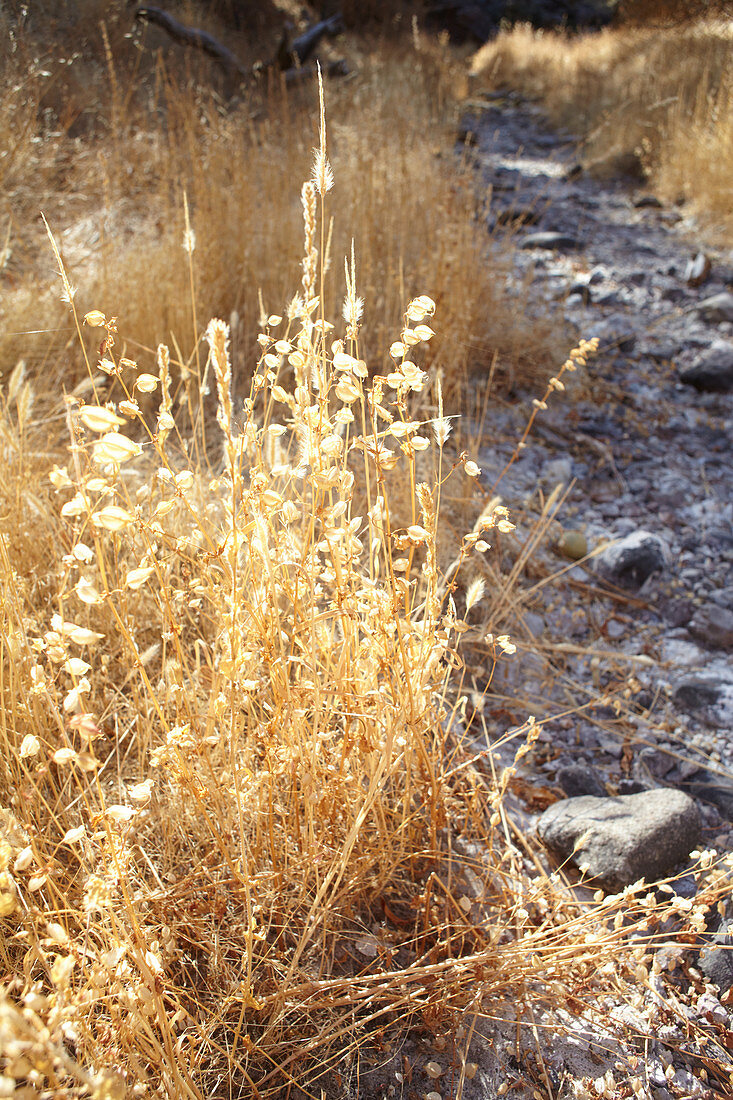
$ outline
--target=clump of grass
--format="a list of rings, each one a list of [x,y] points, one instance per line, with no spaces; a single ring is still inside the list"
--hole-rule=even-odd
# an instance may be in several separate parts
[[[490,1016],[506,998],[558,1004],[570,993],[613,988],[647,965],[657,925],[674,910],[640,885],[587,907],[539,863],[530,843],[511,825],[502,801],[515,769],[493,770],[490,751],[476,755],[461,736],[450,678],[466,617],[485,593],[479,570],[492,531],[512,530],[505,509],[489,503],[458,548],[448,579],[439,567],[441,497],[448,477],[475,478],[480,471],[465,453],[449,456],[450,423],[420,355],[433,338],[434,300],[419,294],[406,307],[387,373],[371,375],[362,356],[362,299],[354,253],[347,258],[342,319],[328,322],[325,298],[326,197],[332,183],[322,103],[314,171],[300,193],[305,232],[300,287],[282,315],[262,315],[257,363],[241,410],[233,395],[229,326],[216,319],[205,328],[206,355],[185,380],[173,375],[168,348],[159,344],[154,372],[117,353],[117,322],[94,308],[82,320],[103,339],[89,366],[88,402],[71,393],[64,402],[70,457],[49,474],[56,502],[13,494],[5,478],[0,563],[0,630],[3,706],[0,776],[0,943],[9,986],[0,1000],[3,1088],[68,1095],[275,1096],[292,1083],[315,1085],[347,1050],[395,1024],[455,1018],[470,1004]],[[31,395],[19,370],[4,398],[2,444],[16,483],[31,476],[25,432]],[[704,853],[698,871],[710,874],[708,893],[686,916],[698,931],[727,883]],[[517,763],[538,734],[531,718],[515,732]],[[208,383],[216,393],[215,424],[198,401]],[[64,294],[81,337],[74,291],[61,264]],[[24,571],[22,553],[32,544],[36,576]],[[469,571],[465,600],[457,595],[456,576]],[[214,434],[222,456],[211,468]],[[459,1095],[466,1065],[455,1070]]]
[[[728,236],[732,233],[730,180],[733,166],[733,67],[729,22],[703,21],[690,26],[659,29],[619,27],[577,37],[535,32],[527,27],[516,27],[480,49],[471,67],[478,80],[493,87],[508,85],[542,101],[552,121],[583,138],[583,158],[594,171],[610,171],[633,156],[662,199],[687,202],[702,223]]]
[[[158,342],[168,343],[176,360],[195,359],[196,317],[221,316],[230,323],[235,380],[246,385],[246,354],[259,333],[260,292],[268,310],[285,300],[298,268],[298,209],[291,182],[307,172],[311,143],[309,91],[288,91],[275,84],[249,89],[238,107],[225,110],[215,96],[158,63],[154,82],[137,73],[132,58],[113,42],[106,72],[99,64],[93,73],[96,102],[83,108],[90,129],[82,139],[58,133],[51,143],[41,141],[40,107],[24,145],[30,155],[22,194],[17,187],[0,228],[9,232],[10,278],[0,309],[5,324],[0,335],[0,373],[10,372],[22,355],[32,373],[72,388],[86,372],[56,298],[37,211],[64,228],[58,243],[83,297],[111,313],[125,300],[125,330],[135,335],[128,354],[151,367]],[[548,359],[557,360],[566,344],[557,318],[517,319],[514,290],[506,283],[511,259],[507,249],[491,248],[484,232],[485,201],[468,166],[459,166],[453,152],[456,106],[451,92],[455,66],[443,48],[420,36],[397,47],[361,48],[354,78],[332,88],[332,159],[342,185],[333,207],[332,257],[350,252],[352,236],[360,261],[360,287],[367,304],[361,352],[375,367],[386,368],[385,351],[399,325],[409,285],[433,286],[443,326],[428,350],[428,361],[440,362],[448,402],[467,376],[493,375],[496,386],[534,384]],[[193,306],[188,266],[182,253],[184,193],[195,235]],[[337,294],[342,271],[335,261],[325,271],[325,288],[331,299]]]

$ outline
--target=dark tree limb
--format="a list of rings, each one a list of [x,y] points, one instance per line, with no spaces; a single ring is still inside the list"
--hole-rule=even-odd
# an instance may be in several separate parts
[[[201,51],[221,65],[229,73],[235,72],[243,79],[248,78],[251,74],[234,54],[206,32],[185,26],[168,13],[156,7],[141,7],[136,10],[135,21],[145,21],[159,26],[167,32],[173,40]]]
[[[253,75],[231,51],[206,32],[198,29],[187,27],[168,13],[156,7],[142,6],[135,11],[135,20],[148,22],[161,27],[176,42],[200,50],[219,64],[229,75],[236,74],[244,81]],[[287,23],[279,48],[270,66],[282,70],[288,83],[300,79],[298,74],[310,71],[301,68],[310,57],[323,37],[337,35],[343,31],[342,17],[338,14],[316,24],[294,39],[290,40],[291,26]],[[344,75],[345,62],[335,62],[326,68],[330,75]]]
[[[302,65],[310,58],[321,39],[326,36],[333,37],[343,32],[343,21],[340,13],[317,23],[293,40],[290,45],[291,63]]]

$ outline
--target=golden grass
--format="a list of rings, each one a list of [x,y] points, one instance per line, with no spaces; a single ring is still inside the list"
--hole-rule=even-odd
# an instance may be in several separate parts
[[[446,120],[439,95],[430,107],[425,66],[373,65],[363,80],[336,92],[329,145],[338,185],[329,193],[322,114],[315,178],[301,188],[317,127],[279,91],[265,99],[262,118],[217,114],[211,100],[160,77],[165,129],[133,100],[116,100],[117,127],[70,158],[64,133],[45,146],[18,141],[18,154],[29,158],[4,196],[16,251],[3,308],[11,329],[51,328],[38,344],[30,334],[3,343],[0,424],[0,941],[4,986],[0,1001],[3,1094],[69,1096],[278,1097],[294,1082],[318,1096],[325,1075],[372,1040],[406,1028],[449,1028],[471,1009],[489,1018],[502,1003],[594,1006],[606,990],[638,1001],[660,925],[675,910],[642,887],[587,903],[573,894],[510,820],[503,799],[513,774],[472,749],[462,728],[459,639],[483,640],[487,674],[513,642],[502,632],[520,567],[506,577],[488,543],[512,528],[505,510],[474,491],[476,470],[468,454],[453,448],[441,388],[498,353],[535,371],[553,335],[521,329],[478,240],[471,187],[437,156]],[[20,217],[42,195],[58,237],[78,209],[76,232],[65,236],[76,293],[61,263],[62,318],[46,272],[52,251]],[[727,887],[726,871],[700,856],[700,896],[684,927],[692,937]],[[532,720],[516,730],[483,729],[484,737],[516,743],[519,762],[538,731]],[[16,96],[6,116],[38,137],[38,117]],[[108,225],[90,257],[83,257],[82,217]],[[443,518],[450,495],[466,503],[455,542]],[[452,1068],[456,1100],[463,1089],[465,1049]],[[584,360],[582,344],[557,376]],[[203,321],[218,311],[235,322]]]
[[[583,160],[598,171],[611,170],[621,155],[635,154],[649,176],[650,186],[667,202],[683,201],[722,244],[733,235],[733,35],[730,22],[702,23],[684,27],[607,29],[598,34],[575,37],[537,33],[526,27],[517,27],[483,47],[474,58],[471,68],[478,83],[492,88],[509,85],[542,102],[554,123],[583,138]]]
[[[676,911],[640,884],[622,895],[582,904],[543,864],[506,815],[502,800],[514,770],[495,771],[490,752],[475,756],[455,719],[462,706],[450,682],[466,617],[483,599],[487,536],[512,529],[505,508],[485,506],[461,541],[448,578],[439,566],[441,500],[449,480],[477,477],[469,456],[452,454],[436,373],[422,370],[437,307],[423,294],[410,301],[390,350],[388,372],[371,376],[362,355],[361,288],[352,257],[346,263],[344,317],[327,320],[322,261],[331,175],[322,116],[315,170],[301,192],[304,238],[299,292],[282,315],[262,317],[258,359],[241,416],[232,397],[231,332],[222,320],[209,323],[200,360],[181,381],[161,343],[152,372],[118,354],[115,323],[97,308],[81,317],[63,265],[60,278],[82,349],[88,328],[102,338],[102,353],[90,352],[87,400],[71,395],[61,405],[69,433],[69,456],[45,481],[28,430],[34,388],[17,369],[4,396],[1,564],[0,946],[7,986],[0,1003],[3,1088],[28,1097],[45,1089],[60,1096],[276,1097],[294,1082],[317,1093],[328,1071],[372,1038],[408,1026],[447,1027],[469,1008],[490,1015],[505,1001],[576,1005],[640,979],[660,922]],[[697,868],[708,887],[686,919],[693,933],[727,887],[726,872],[702,855]],[[509,734],[519,761],[538,733],[532,719]],[[216,420],[201,413],[206,380],[216,394]],[[563,369],[568,371],[592,349],[580,344]],[[465,1074],[460,1059],[452,1070],[460,1097]],[[495,639],[495,659],[513,646],[503,635]],[[476,846],[457,856],[457,840]]]
[[[77,101],[72,117],[87,120],[89,136],[71,138],[60,129],[40,143],[42,79],[35,99],[8,100],[9,129],[31,128],[19,145],[26,159],[9,181],[0,211],[10,250],[0,311],[0,373],[8,373],[22,356],[30,371],[72,387],[84,374],[49,271],[38,213],[41,209],[56,232],[72,279],[82,295],[112,312],[115,303],[125,300],[125,331],[136,334],[132,357],[153,360],[155,346],[163,340],[178,348],[186,363],[200,354],[198,318],[217,315],[231,320],[235,376],[246,377],[248,352],[257,337],[261,299],[268,311],[284,301],[298,269],[298,211],[292,182],[308,172],[312,136],[303,114],[313,105],[310,85],[287,93],[277,82],[253,87],[236,110],[223,110],[215,98],[158,68],[144,95],[123,41],[97,60],[88,80],[96,101]],[[371,312],[364,351],[373,362],[400,321],[403,302],[416,287],[433,286],[445,325],[432,353],[440,363],[449,400],[468,373],[486,374],[493,363],[496,384],[533,384],[563,352],[562,321],[518,319],[514,292],[504,285],[509,260],[478,231],[487,213],[468,166],[459,171],[449,151],[457,112],[451,91],[456,68],[441,48],[410,39],[398,49],[361,50],[357,78],[331,87],[333,161],[340,178],[326,287],[333,295],[342,275],[337,257],[349,253],[352,235],[359,258],[359,280]],[[185,195],[195,236],[192,298],[189,267],[183,250]],[[117,25],[106,36],[114,44],[122,39]]]

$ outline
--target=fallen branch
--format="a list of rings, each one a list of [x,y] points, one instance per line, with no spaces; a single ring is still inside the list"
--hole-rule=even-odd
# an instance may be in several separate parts
[[[142,6],[135,11],[135,21],[143,21],[159,26],[176,42],[200,50],[224,68],[228,75],[235,73],[243,80],[251,78],[255,73],[245,67],[235,54],[207,32],[186,26],[168,13],[156,7]],[[339,34],[343,31],[342,17],[338,14],[319,22],[294,39],[290,38],[292,27],[287,23],[275,57],[268,67],[278,69],[283,72],[288,83],[301,79],[303,75],[310,75],[312,70],[304,65],[322,38]],[[343,75],[348,71],[343,61],[336,61],[327,66],[326,70],[329,76]]]
[[[200,50],[216,61],[230,73],[234,70],[243,80],[251,75],[234,54],[206,32],[185,26],[168,13],[154,7],[140,7],[135,14],[135,21],[145,21],[160,26],[176,41],[184,45]]]
[[[333,37],[343,32],[343,22],[340,13],[315,24],[292,41],[289,48],[291,64],[303,65],[309,58],[322,38],[326,36]]]

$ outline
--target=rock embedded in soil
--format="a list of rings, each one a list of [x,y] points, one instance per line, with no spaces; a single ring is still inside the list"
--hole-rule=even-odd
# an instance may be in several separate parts
[[[693,710],[715,705],[722,693],[723,687],[720,681],[699,677],[691,677],[681,682],[674,691],[673,697],[676,704],[681,707]]]
[[[707,647],[718,648],[733,648],[733,611],[715,603],[708,603],[699,608],[695,613],[687,629],[693,637]]]
[[[527,235],[520,243],[520,248],[524,250],[532,249],[551,250],[572,250],[580,247],[577,238],[565,233],[552,231],[544,231]]]
[[[634,207],[638,209],[645,208],[661,209],[663,206],[662,202],[655,196],[651,194],[644,194],[635,198],[633,202]]]
[[[699,959],[700,969],[709,981],[718,986],[721,992],[727,992],[733,985],[733,920],[722,921],[711,938],[712,942],[701,951]]]
[[[707,298],[698,304],[697,311],[706,321],[714,323],[733,322],[733,293],[725,291]]]
[[[733,433],[733,325],[705,319],[698,304],[733,287],[733,253],[720,242],[709,252],[713,268],[703,286],[687,284],[687,260],[706,250],[691,220],[671,229],[669,210],[633,208],[635,196],[623,180],[600,184],[574,164],[574,144],[558,136],[555,150],[545,139],[546,119],[539,106],[506,99],[479,116],[476,167],[494,193],[491,206],[539,212],[537,227],[519,232],[519,238],[542,231],[560,232],[580,240],[580,251],[515,250],[512,283],[523,306],[537,317],[565,314],[574,337],[636,337],[634,350],[626,355],[608,338],[582,375],[587,390],[548,402],[519,461],[509,472],[502,487],[510,504],[531,499],[539,481],[546,494],[561,480],[554,460],[571,455],[575,487],[558,519],[564,529],[586,532],[589,545],[641,531],[660,537],[664,550],[654,563],[663,571],[643,587],[644,600],[627,599],[643,580],[638,561],[607,600],[592,569],[548,559],[547,565],[561,574],[535,605],[547,622],[543,642],[562,641],[564,669],[585,685],[592,675],[588,655],[570,652],[581,639],[610,656],[598,655],[601,687],[619,678],[618,660],[627,658],[643,689],[629,701],[628,717],[597,706],[591,723],[578,716],[547,725],[522,773],[572,797],[590,795],[605,803],[610,789],[635,799],[692,797],[705,830],[681,849],[712,845],[722,854],[730,850],[733,824],[729,816],[733,787],[725,777],[733,773],[733,689],[730,685],[730,652],[695,643],[686,628],[702,605],[715,603],[733,610],[730,563],[733,516],[729,456]],[[498,475],[524,425],[524,407],[499,412],[506,453],[480,463]],[[695,678],[722,683],[717,702],[694,708],[689,696],[671,697],[678,685]],[[659,1062],[649,1092],[658,1100],[695,1093],[691,1087],[667,1083],[666,1066]],[[562,710],[567,679],[548,676],[536,696]],[[599,1067],[579,1072],[576,1063],[569,1079],[602,1076]],[[687,875],[683,896],[693,899],[699,882]],[[606,790],[572,768],[583,763]],[[593,290],[589,303],[578,292],[585,283]],[[622,625],[627,628],[619,643],[613,640]],[[551,1034],[550,1049],[556,1051],[557,1034]],[[501,225],[493,238],[501,248]]]
[[[603,550],[594,561],[596,571],[608,581],[620,587],[637,591],[651,575],[664,569],[667,561],[667,551],[661,538],[645,530],[640,530],[629,535]]]
[[[595,769],[585,763],[570,764],[557,770],[556,778],[557,782],[565,794],[570,798],[585,796],[605,798],[608,794]]]
[[[690,366],[681,371],[679,377],[682,382],[692,386],[700,391],[719,392],[729,392],[733,390],[733,345],[718,340]]]
[[[711,599],[716,603],[733,611],[733,585],[729,585],[711,593]]]
[[[539,838],[557,857],[575,864],[585,875],[607,889],[618,890],[643,878],[652,881],[671,873],[685,860],[698,841],[701,825],[699,812],[692,798],[680,791],[657,788],[636,794],[610,798],[584,796],[555,803],[542,814],[537,827]]]
[[[680,781],[677,785],[692,797],[716,807],[722,816],[733,821],[733,783],[724,776],[705,769],[701,769],[693,773],[690,778]]]

